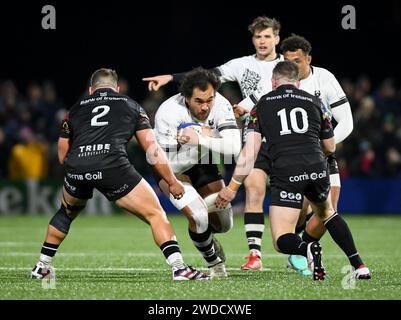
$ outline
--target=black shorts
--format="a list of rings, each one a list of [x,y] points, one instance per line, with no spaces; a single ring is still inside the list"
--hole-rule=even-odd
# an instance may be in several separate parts
[[[267,142],[262,142],[261,145],[260,149],[258,153],[257,158],[254,164],[254,168],[260,169],[266,172],[267,175],[269,175],[271,170],[271,162],[268,156],[267,151]]]
[[[218,169],[217,165],[213,164],[198,164],[186,171],[182,174],[189,176],[189,177],[194,188],[197,189],[207,185],[207,184],[224,179]]]
[[[191,168],[181,174],[187,176],[190,178],[192,186],[196,189],[203,187],[210,183],[224,179],[218,169],[217,165],[213,164],[196,164]],[[155,180],[157,181],[157,185],[162,180],[161,176],[154,170],[153,171]]]
[[[322,202],[326,201],[330,190],[330,182],[327,162],[324,162],[306,166],[290,166],[278,169],[273,169],[270,176],[271,198],[270,205],[302,209],[303,200],[304,196],[313,202]]]
[[[335,174],[339,174],[339,171],[337,162],[335,154],[333,154],[327,157],[327,161],[329,166],[329,174],[331,175]]]
[[[134,168],[133,166],[127,166],[122,168],[120,167],[105,169],[82,173],[73,173],[66,171],[64,178],[64,187],[69,194],[74,197],[80,199],[91,199],[93,195],[93,189],[96,188],[110,201],[115,201],[125,196],[141,181],[142,177]]]

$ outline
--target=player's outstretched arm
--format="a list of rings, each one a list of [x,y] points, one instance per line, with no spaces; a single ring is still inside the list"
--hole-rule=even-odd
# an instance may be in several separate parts
[[[218,208],[225,208],[235,197],[241,185],[245,179],[250,173],[254,165],[254,163],[260,148],[262,140],[261,134],[256,132],[248,132],[246,142],[239,156],[233,176],[228,186],[222,189],[219,193],[215,203]]]
[[[185,76],[187,72],[180,72],[182,73],[177,73],[171,74],[161,75],[150,77],[143,78],[142,80],[148,82],[148,90],[151,91],[156,91],[160,89],[160,87],[164,86],[165,85],[172,81],[175,82],[181,82]],[[214,68],[209,70],[215,73],[217,74],[215,75],[221,76],[221,71],[217,68]]]
[[[139,143],[143,149],[146,153],[147,159],[150,164],[154,167],[157,172],[166,182],[169,186],[169,190],[172,195],[177,199],[181,198],[184,193],[184,188],[182,184],[178,180],[175,176],[172,170],[165,153],[158,143],[157,144],[156,138],[152,129],[145,129],[136,132],[136,136]]]
[[[335,139],[333,136],[332,138],[326,139],[322,139],[321,142],[322,149],[325,155],[328,156],[334,153],[336,148],[336,144]]]
[[[351,133],[353,129],[353,117],[351,107],[348,101],[343,104],[332,109],[333,118],[336,120],[337,124],[334,130],[334,134],[335,140],[337,144],[341,142],[347,138]]]
[[[148,82],[148,90],[151,91],[158,91],[160,87],[161,87],[167,84],[171,81],[173,80],[173,76],[169,74],[170,75],[161,75],[150,77],[143,78],[142,80]]]

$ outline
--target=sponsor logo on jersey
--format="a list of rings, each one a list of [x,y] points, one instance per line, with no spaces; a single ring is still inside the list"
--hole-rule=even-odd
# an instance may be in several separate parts
[[[110,152],[110,149],[111,145],[109,144],[91,144],[93,145],[89,145],[79,146],[79,152],[78,157],[83,157],[94,156],[102,154],[106,154]]]
[[[288,180],[291,182],[298,182],[310,180],[314,181],[318,179],[322,179],[327,177],[327,171],[325,170],[321,171],[323,172],[317,173],[315,172],[308,174],[305,172],[304,173],[300,175],[290,176]]]
[[[97,172],[93,173],[87,173],[84,175],[85,179],[89,181],[94,180],[102,180],[102,172]]]
[[[77,180],[81,181],[85,180],[89,181],[94,180],[101,180],[103,179],[102,172],[98,171],[98,172],[89,173],[81,174],[77,174],[67,173],[67,177],[73,180]]]
[[[68,179],[64,178],[64,186],[69,190],[72,192],[75,192],[76,191],[76,187],[71,185],[67,180]]]
[[[301,201],[302,197],[301,193],[295,193],[283,191],[281,191],[280,194],[280,200],[285,202],[289,202],[298,203]]]
[[[66,119],[64,119],[62,123],[62,130],[67,134],[71,133],[70,132],[69,123],[68,125],[68,120]]]
[[[123,186],[118,189],[111,192],[107,192],[106,194],[108,197],[112,197],[120,194],[126,191],[127,190],[129,186],[126,184],[123,185]]]

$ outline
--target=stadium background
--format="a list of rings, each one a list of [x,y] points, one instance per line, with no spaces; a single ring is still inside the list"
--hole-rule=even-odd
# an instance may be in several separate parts
[[[123,90],[145,107],[151,118],[162,101],[176,92],[176,85],[170,84],[157,94],[149,94],[141,77],[188,70],[195,66],[214,67],[233,58],[254,53],[247,25],[258,15],[274,16],[282,22],[282,39],[294,32],[304,36],[312,42],[313,64],[324,67],[333,72],[340,81],[351,102],[354,118],[354,131],[344,144],[338,146],[338,155],[343,185],[340,207],[341,212],[360,213],[401,213],[401,199],[398,195],[401,183],[401,72],[395,47],[401,36],[401,4],[396,1],[386,1],[375,6],[360,2],[331,2],[323,5],[315,3],[289,3],[285,6],[270,1],[266,6],[233,5],[225,2],[207,2],[198,3],[175,1],[158,3],[128,4],[124,2],[104,4],[56,1],[52,3],[56,9],[56,30],[44,30],[41,26],[43,2],[7,4],[3,6],[1,23],[2,37],[2,53],[0,73],[0,200],[0,214],[19,212],[52,212],[59,198],[55,193],[63,172],[56,159],[56,145],[59,121],[65,112],[84,93],[90,73],[100,67],[112,67],[120,74]],[[340,22],[345,15],[340,12],[345,4],[353,4],[356,10],[356,30],[344,30]],[[150,171],[136,143],[129,145],[131,157],[139,171],[149,177]],[[234,103],[240,100],[238,88],[231,84],[222,87],[223,93]],[[98,198],[99,203],[90,207],[88,211],[108,213],[110,206]],[[162,196],[163,204],[168,212],[175,210]],[[23,182],[27,177],[37,181]]]

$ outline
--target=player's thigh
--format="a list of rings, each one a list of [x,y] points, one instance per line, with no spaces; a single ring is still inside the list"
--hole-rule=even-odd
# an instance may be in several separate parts
[[[62,201],[64,205],[79,206],[85,206],[88,199],[81,199],[71,195],[71,194],[66,191],[65,187],[63,187],[62,193],[63,191],[63,196]]]
[[[62,204],[66,209],[67,215],[72,218],[76,218],[78,214],[82,211],[86,204],[87,200],[93,197],[93,191],[94,187],[84,179],[84,174],[74,174],[66,172],[64,179],[62,194]]]
[[[190,169],[183,173],[190,179],[193,186],[199,193],[203,197],[209,195],[217,190],[220,191],[224,186],[223,178],[216,164],[197,164]]]
[[[209,212],[216,211],[214,203],[218,193],[223,189],[225,185],[222,176],[219,171],[217,165],[211,164],[199,164],[188,170],[184,173],[191,181],[192,185],[196,190],[199,195],[207,202]]]
[[[266,176],[270,174],[271,168],[271,161],[268,155],[268,149],[267,144],[266,142],[262,142],[261,146],[254,164],[254,169],[257,169],[262,171],[265,172]]]
[[[297,221],[298,221],[300,209],[298,208],[287,207],[281,206],[276,206],[274,205],[269,207],[269,219],[270,223],[273,242],[276,243],[277,239],[282,235],[288,233],[294,233]]]
[[[332,204],[329,198],[329,197],[325,200],[320,202],[311,200],[311,206],[315,214],[323,221],[327,219],[335,212],[333,208]]]
[[[152,188],[146,180],[142,179],[129,193],[114,202],[120,207],[124,209],[133,214],[134,214],[147,221],[152,218],[156,216],[162,217],[167,220],[165,213],[161,206],[156,194]]]
[[[217,193],[221,191],[224,187],[225,185],[223,180],[222,179],[215,181],[211,182],[204,186],[197,189],[198,193],[200,194],[202,198],[205,198],[215,193]]]
[[[216,233],[223,233],[228,231],[232,228],[233,224],[233,213],[231,203],[229,203],[225,209],[221,209],[216,207],[216,201],[218,194],[224,187],[224,180],[219,180],[210,183],[203,187],[198,189],[199,194],[202,196],[207,207],[208,215],[209,219],[209,223],[213,228]]]

